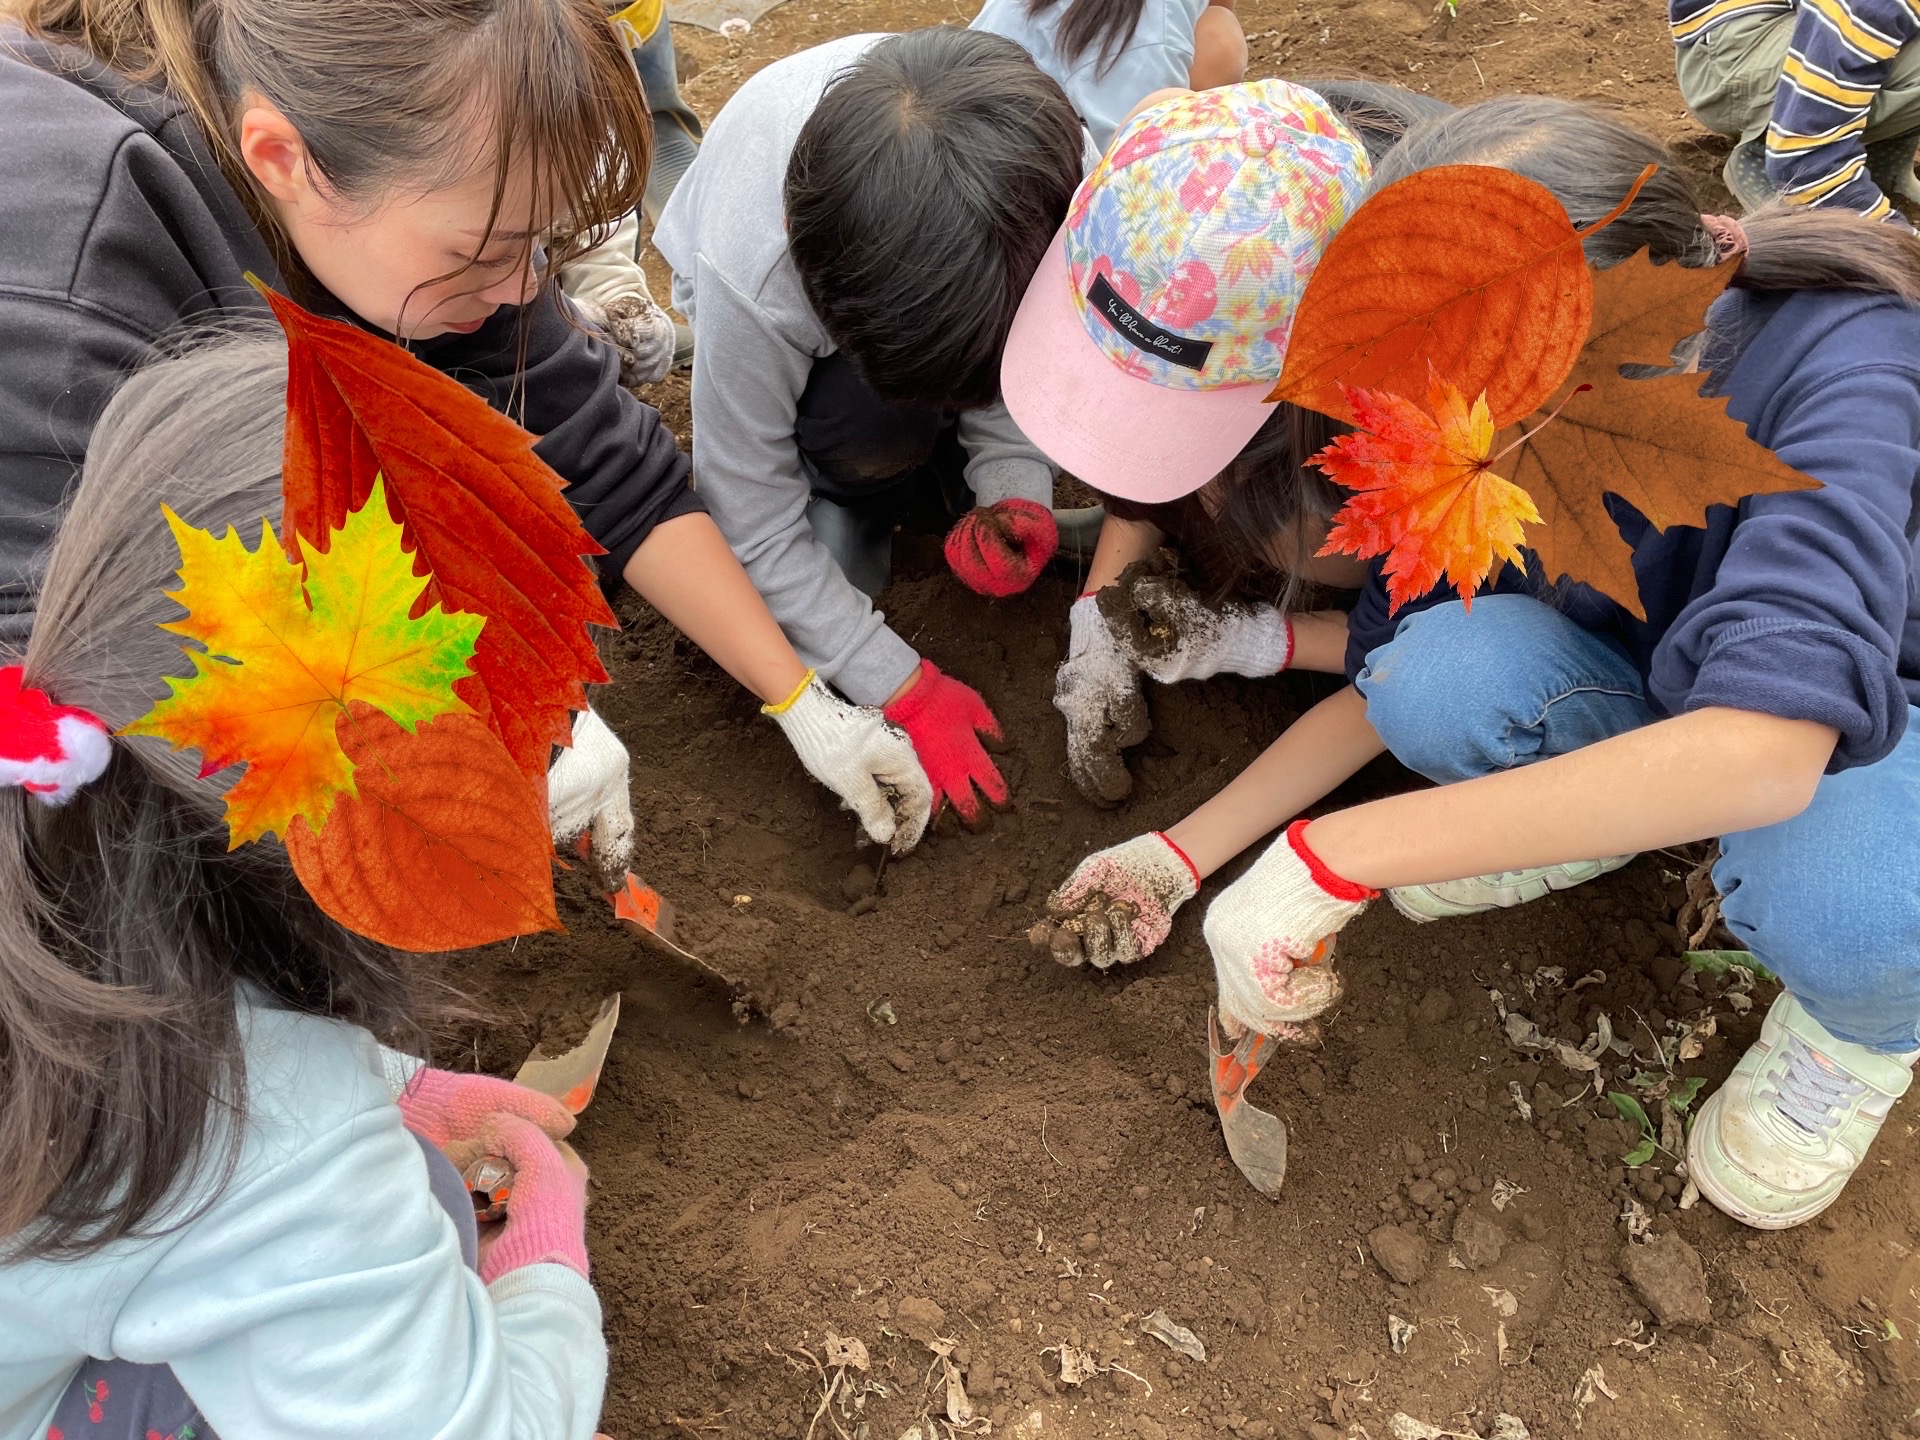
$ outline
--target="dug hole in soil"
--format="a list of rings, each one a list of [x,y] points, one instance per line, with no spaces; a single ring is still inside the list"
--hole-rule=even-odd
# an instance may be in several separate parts
[[[629,595],[599,707],[631,749],[642,875],[679,907],[679,939],[746,979],[759,1008],[740,1019],[726,989],[640,947],[570,875],[561,883],[567,934],[455,956],[450,975],[499,1020],[449,1043],[448,1062],[509,1074],[533,1043],[574,1041],[606,992],[624,991],[622,1027],[576,1142],[593,1169],[588,1239],[613,1353],[604,1428],[618,1440],[947,1437],[947,1351],[983,1432],[1015,1437],[1366,1437],[1509,1434],[1513,1416],[1536,1437],[1896,1437],[1920,1435],[1920,1274],[1912,1107],[1901,1107],[1830,1219],[1763,1236],[1683,1198],[1670,1152],[1629,1170],[1638,1128],[1552,1051],[1517,1049],[1492,996],[1543,1037],[1590,1046],[1603,1014],[1630,1057],[1601,1048],[1601,1089],[1643,1096],[1651,1125],[1692,1075],[1716,1086],[1755,1033],[1771,994],[1690,971],[1676,925],[1694,856],[1653,855],[1581,889],[1494,916],[1416,927],[1377,904],[1341,937],[1349,993],[1319,1051],[1286,1053],[1251,1093],[1291,1128],[1291,1167],[1278,1202],[1254,1194],[1229,1163],[1207,1096],[1204,1020],[1213,987],[1195,903],[1150,961],[1109,976],[1061,969],[1023,939],[1046,894],[1086,852],[1174,820],[1228,779],[1334,682],[1309,677],[1152,687],[1153,738],[1131,756],[1138,785],[1119,811],[1093,811],[1070,788],[1051,690],[1074,586],[1055,576],[1014,602],[982,601],[945,574],[935,547],[908,541],[883,606],[900,634],[984,694],[1006,727],[1013,806],[977,834],[943,823],[913,856],[882,866],[741,690]],[[1711,179],[1725,151],[1682,112],[1660,7],[1635,0],[1459,0],[1457,18],[1423,0],[1242,4],[1256,74],[1370,73],[1459,101],[1521,88],[1621,103]],[[761,64],[834,35],[967,18],[953,5],[791,0],[735,40],[679,26],[691,101],[708,116]],[[1207,1359],[1185,1358],[1140,1329],[1154,1310],[1197,1333]],[[1382,763],[1335,797],[1336,804],[1414,782]],[[683,377],[649,393],[687,438]],[[864,1345],[865,1370],[828,1351],[829,1335]]]

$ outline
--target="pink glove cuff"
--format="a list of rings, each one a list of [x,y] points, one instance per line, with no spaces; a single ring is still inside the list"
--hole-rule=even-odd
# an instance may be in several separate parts
[[[488,1284],[513,1270],[541,1263],[562,1263],[585,1277],[589,1271],[584,1235],[585,1183],[567,1164],[557,1147],[532,1123],[512,1114],[493,1115],[480,1135],[489,1152],[503,1155],[514,1167],[513,1189],[504,1226],[481,1260],[480,1277]]]
[[[460,1074],[423,1066],[396,1100],[407,1129],[443,1150],[452,1142],[474,1138],[491,1115],[506,1113],[527,1120],[549,1136],[559,1138],[573,1130],[574,1118],[558,1100],[507,1080],[476,1074]]]

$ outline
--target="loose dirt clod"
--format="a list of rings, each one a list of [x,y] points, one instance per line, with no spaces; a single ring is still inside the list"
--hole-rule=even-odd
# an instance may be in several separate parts
[[[900,1301],[895,1312],[895,1320],[900,1330],[914,1340],[930,1345],[940,1337],[946,1318],[944,1310],[931,1299],[923,1297],[906,1297]]]
[[[1709,1325],[1713,1320],[1703,1264],[1695,1249],[1677,1234],[1655,1235],[1643,1243],[1627,1245],[1621,1256],[1621,1271],[1661,1325]]]
[[[1396,1226],[1384,1225],[1367,1234],[1368,1248],[1383,1270],[1398,1283],[1408,1285],[1416,1284],[1427,1272],[1429,1261],[1429,1248],[1425,1240]]]
[[[1499,1224],[1477,1210],[1469,1209],[1460,1215],[1454,1225],[1453,1242],[1469,1267],[1476,1270],[1490,1267],[1500,1260],[1505,1245],[1505,1232]]]

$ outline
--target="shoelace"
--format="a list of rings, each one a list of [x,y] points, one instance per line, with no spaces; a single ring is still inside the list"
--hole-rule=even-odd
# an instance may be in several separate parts
[[[1796,1036],[1786,1036],[1786,1063],[1777,1080],[1771,1099],[1782,1117],[1821,1141],[1830,1140],[1841,1113],[1865,1093],[1868,1087],[1817,1053]]]

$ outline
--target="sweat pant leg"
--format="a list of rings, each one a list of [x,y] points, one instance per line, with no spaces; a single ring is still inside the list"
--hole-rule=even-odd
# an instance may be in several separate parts
[[[1713,871],[1727,928],[1802,1002],[1809,1014],[1839,1039],[1892,1053],[1920,1048],[1920,876],[1920,712],[1909,708],[1908,729],[1894,752],[1876,764],[1823,777],[1807,810],[1778,825],[1721,837],[1722,857]]]
[[[82,1365],[55,1410],[45,1433],[46,1440],[199,1440],[219,1440],[168,1366],[114,1360],[91,1360]],[[431,1191],[452,1219],[459,1236],[463,1259],[470,1269],[477,1266],[477,1228],[471,1198],[457,1169],[442,1152],[416,1135],[426,1163]]]

